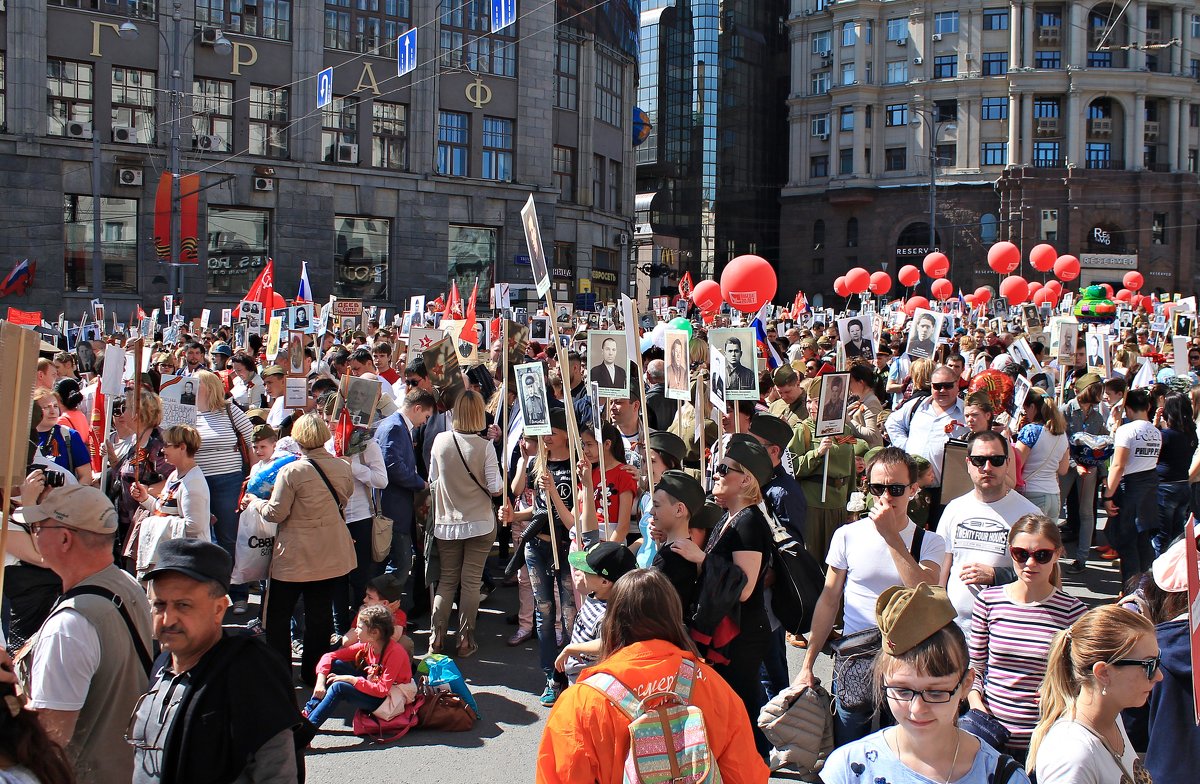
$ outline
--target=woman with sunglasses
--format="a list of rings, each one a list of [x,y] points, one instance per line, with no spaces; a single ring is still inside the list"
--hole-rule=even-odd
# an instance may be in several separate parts
[[[1154,687],[1163,677],[1159,669],[1159,647],[1151,621],[1135,613],[1112,604],[1089,610],[1067,630],[1058,634],[1052,645],[1041,691],[1041,718],[1031,738],[1027,769],[1036,773],[1038,784],[1147,784],[1151,781],[1129,739],[1120,717],[1121,711],[1144,705]]]
[[[1085,612],[1086,607],[1059,587],[1058,560],[1064,551],[1058,527],[1045,516],[1029,514],[1018,519],[1008,533],[1008,551],[1018,579],[1013,583],[986,588],[977,597],[970,625],[969,648],[976,681],[967,698],[972,709],[991,716],[1003,726],[1009,736],[1005,751],[1023,762],[1028,749],[1029,739],[1039,719],[1038,695],[1044,676],[1044,665],[1055,633],[1069,627]]]

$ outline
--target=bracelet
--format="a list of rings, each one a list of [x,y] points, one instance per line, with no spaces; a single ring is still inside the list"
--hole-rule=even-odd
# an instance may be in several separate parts
[[[1102,496],[1101,498],[1102,502],[1110,502],[1115,500],[1115,495],[1111,496]]]

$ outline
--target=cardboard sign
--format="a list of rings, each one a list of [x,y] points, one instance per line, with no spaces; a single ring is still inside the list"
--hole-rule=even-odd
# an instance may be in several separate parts
[[[333,304],[333,315],[340,317],[361,317],[363,313],[363,304],[361,300],[348,300],[338,299]]]
[[[10,323],[2,323],[0,327],[0,364],[8,370],[0,375],[0,409],[4,414],[7,425],[0,439],[0,481],[4,482],[4,530],[7,530],[8,489],[21,483],[26,475],[26,450],[32,407],[32,396],[40,341],[36,333]]]

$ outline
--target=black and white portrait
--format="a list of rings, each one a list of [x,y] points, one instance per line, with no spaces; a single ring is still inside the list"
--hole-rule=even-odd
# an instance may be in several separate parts
[[[689,400],[690,365],[689,358],[688,333],[683,330],[669,330],[664,332],[665,358],[665,389],[666,397],[676,400]]]
[[[630,388],[628,375],[629,361],[625,333],[613,331],[588,332],[588,380],[599,384],[601,397],[628,398]]]
[[[346,372],[342,377],[339,399],[340,405],[335,413],[340,416],[341,407],[345,406],[352,424],[358,426],[370,427],[374,419],[382,389],[378,379],[358,377]]]
[[[1107,341],[1106,336],[1097,332],[1088,332],[1085,341],[1088,372],[1097,373],[1103,378],[1109,378],[1109,365],[1107,351]]]
[[[573,312],[573,305],[568,303],[556,303],[555,308],[555,319],[560,328],[571,323]]]
[[[1058,327],[1057,357],[1061,363],[1073,363],[1078,343],[1078,336],[1079,326],[1076,322],[1060,321]]]
[[[756,340],[754,330],[749,328],[728,328],[710,331],[710,356],[715,349],[721,351],[726,362],[725,389],[727,400],[759,400]]]
[[[819,438],[834,435],[840,435],[844,432],[849,385],[849,375],[845,373],[832,373],[821,376],[821,385],[815,436]]]
[[[1032,303],[1024,303],[1021,307],[1026,330],[1032,332],[1041,329],[1043,322],[1038,306]]]
[[[1193,336],[1194,322],[1194,315],[1186,312],[1175,312],[1172,316],[1172,335],[1189,337]]]
[[[549,317],[545,316],[536,316],[531,319],[529,327],[529,340],[545,343],[550,339],[550,328]]]
[[[941,316],[933,311],[922,309],[917,309],[914,314],[905,351],[911,359],[928,358],[933,356],[941,330]]]
[[[847,359],[859,358],[874,359],[874,353],[873,336],[870,316],[860,316],[853,318],[839,319],[837,323],[841,342]]]
[[[515,366],[514,370],[518,397],[522,414],[524,436],[541,436],[550,435],[552,431],[549,421],[549,408],[546,390],[543,365],[539,361]]]
[[[531,195],[521,211],[521,216],[535,284],[539,297],[544,297],[550,288],[550,284],[547,260],[540,233],[540,229],[534,201]]]
[[[312,308],[312,304],[305,304],[290,308],[290,325],[289,329],[304,332],[308,332],[313,322]]]
[[[709,398],[712,405],[724,412],[727,404],[725,382],[726,374],[726,362],[722,351],[710,351],[710,378]]]
[[[1008,353],[1017,364],[1023,367],[1030,375],[1041,372],[1042,368],[1035,355],[1027,339],[1023,337],[1012,342],[1008,348]]]

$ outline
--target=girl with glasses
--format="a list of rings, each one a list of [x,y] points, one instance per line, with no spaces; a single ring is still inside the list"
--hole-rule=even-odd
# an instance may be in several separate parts
[[[1028,749],[1029,739],[1039,719],[1038,692],[1044,677],[1044,665],[1055,633],[1072,625],[1087,610],[1082,603],[1061,590],[1058,561],[1064,551],[1058,527],[1043,515],[1027,514],[1018,519],[1008,533],[1008,550],[1017,578],[1016,582],[984,589],[977,597],[970,627],[969,649],[976,680],[967,698],[973,711],[990,715],[1009,735],[1004,751],[1023,761]]]
[[[1091,609],[1066,631],[1058,633],[1052,646],[1041,691],[1041,719],[1032,736],[1027,768],[1036,773],[1038,784],[1149,784],[1151,780],[1141,763],[1120,719],[1120,711],[1144,705],[1156,683],[1163,678],[1158,666],[1159,648],[1150,620],[1113,604]]]

